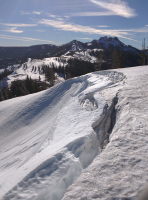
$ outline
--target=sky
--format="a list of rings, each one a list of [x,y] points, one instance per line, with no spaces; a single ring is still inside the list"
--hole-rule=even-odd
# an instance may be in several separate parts
[[[94,39],[98,39],[103,36],[108,36],[117,37],[126,44],[141,48],[143,38],[146,38],[147,44],[148,47],[148,16],[147,12],[148,6],[148,0],[0,0],[0,46],[26,46],[40,44],[52,44],[61,45],[75,39],[84,42],[90,41]]]

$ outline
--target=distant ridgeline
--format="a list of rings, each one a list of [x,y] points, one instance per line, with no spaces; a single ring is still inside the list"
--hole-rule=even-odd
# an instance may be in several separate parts
[[[109,69],[130,67],[148,64],[148,50],[139,50],[131,46],[126,45],[117,38],[107,37],[103,37],[98,40],[94,40],[91,42],[83,43],[75,40],[66,44],[60,46],[50,45],[39,45],[28,47],[0,47],[0,101],[11,98],[19,96],[25,95],[43,90],[48,88],[59,82],[63,81],[67,79],[85,74],[90,72]]]

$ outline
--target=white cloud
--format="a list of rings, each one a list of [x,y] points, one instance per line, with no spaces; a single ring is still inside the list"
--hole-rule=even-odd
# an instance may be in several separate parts
[[[114,36],[126,39],[132,40],[134,40],[128,37],[128,32],[124,31],[117,30],[105,29],[101,29],[93,28],[88,26],[84,26],[75,24],[68,23],[63,21],[53,20],[45,19],[43,19],[39,21],[39,24],[41,24],[49,26],[56,28],[60,30],[67,31],[78,32],[91,34],[102,35]]]
[[[57,15],[52,14],[48,13],[47,16],[53,18],[57,18]]]
[[[142,28],[128,29],[118,29],[113,31],[116,31],[124,32],[131,33],[148,33],[148,27],[142,27]]]
[[[99,25],[96,27],[103,28],[108,28],[112,26],[104,25]]]
[[[56,20],[61,21],[68,19],[70,18],[68,16],[64,16],[62,17],[58,15],[54,15],[54,14],[49,13],[47,14],[46,15],[46,16]]]
[[[107,16],[116,15],[112,12],[108,11],[103,11],[105,12],[83,12],[73,13],[69,16],[85,16],[83,17],[88,16]]]
[[[3,39],[16,40],[29,42],[32,41],[44,42],[49,43],[54,43],[51,41],[45,40],[36,38],[24,37],[17,37],[8,35],[4,35],[0,34],[0,38]]]
[[[34,27],[35,27],[39,24],[25,24],[21,23],[23,24],[13,23],[15,24],[11,23],[0,23],[0,26],[7,27],[9,28],[4,29],[0,30],[3,31],[13,33],[19,34],[25,32],[23,30],[17,29],[19,28]]]
[[[20,11],[21,15],[41,15],[43,13],[40,11],[30,11],[32,12],[28,11]]]
[[[136,13],[134,9],[130,8],[128,4],[123,0],[88,0],[92,3],[99,6],[100,7],[105,9],[111,12],[113,14],[111,15],[116,15],[121,16],[127,18],[133,17],[136,16]]]
[[[20,24],[15,23],[17,24],[9,23],[0,23],[0,25],[4,26],[13,27],[34,27],[38,25],[36,24],[22,24],[24,23]]]
[[[39,15],[41,15],[43,13],[39,11],[33,11],[32,14]]]
[[[76,39],[85,40],[92,40],[92,38],[78,38]]]
[[[17,33],[18,34],[23,33],[23,30],[19,30],[15,27],[12,27],[12,28],[4,30],[2,31],[13,33]]]

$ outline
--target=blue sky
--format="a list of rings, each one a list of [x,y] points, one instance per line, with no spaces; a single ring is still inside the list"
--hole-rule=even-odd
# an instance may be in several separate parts
[[[125,43],[141,48],[141,44],[144,37],[148,40],[148,23],[147,19],[148,17],[147,11],[148,7],[148,0],[0,0],[0,46],[24,46],[50,43],[59,45],[75,39],[85,42],[95,39],[99,39],[100,37],[105,35],[110,36],[116,36]]]

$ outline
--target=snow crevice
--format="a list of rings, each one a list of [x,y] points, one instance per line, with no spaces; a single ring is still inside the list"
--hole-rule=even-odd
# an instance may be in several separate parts
[[[111,134],[115,125],[116,121],[116,106],[118,102],[118,96],[116,95],[113,99],[111,104],[109,107],[108,104],[105,105],[101,118],[100,118],[97,120],[92,124],[92,128],[93,128],[97,136],[97,137],[99,144],[100,149],[104,149],[105,147],[109,142],[109,137]]]
[[[93,161],[97,156],[101,155],[101,153],[105,147],[109,142],[109,137],[114,127],[116,120],[116,105],[118,101],[117,95],[112,101],[111,105],[105,104],[103,111],[102,116],[92,124],[92,131],[89,135],[81,137],[68,144],[61,153],[57,153],[54,157],[47,160],[34,170],[26,177],[4,197],[4,200],[17,199],[22,199],[26,198],[28,191],[32,191],[37,189],[37,187],[40,191],[40,185],[42,185],[42,189],[37,197],[35,193],[31,194],[29,199],[40,200],[44,195],[44,199],[61,200],[69,187],[74,183],[81,174]]]
[[[103,151],[104,151],[106,146],[109,142],[109,138],[112,133],[113,130],[116,123],[116,119],[117,111],[116,107],[118,103],[118,93],[112,100],[112,104],[111,102],[110,107],[107,103],[104,107],[103,112],[101,117],[92,124],[92,127],[94,131],[86,140],[86,137],[81,138],[78,142],[73,142],[73,144],[69,144],[68,146],[68,150],[72,152],[75,157],[78,158],[80,163],[82,167],[82,170],[88,167],[93,161],[96,157],[100,156]],[[82,172],[81,170],[79,176],[80,176]],[[76,180],[78,178],[77,176]],[[69,184],[68,188],[70,186]],[[79,143],[79,148],[78,146]]]
[[[116,109],[118,102],[118,94],[116,94],[116,95],[112,100],[111,104],[110,105],[106,104],[104,107],[101,117],[98,118],[92,125],[92,127],[94,131],[93,133],[87,142],[84,146],[83,151],[78,153],[78,149],[76,146],[72,146],[73,148],[73,150],[72,151],[76,158],[77,156],[82,166],[82,170],[87,168],[88,167],[92,164],[96,157],[100,157],[103,152],[110,141],[109,138],[113,131],[116,123],[117,109]],[[91,150],[90,146],[92,146],[96,153],[93,155]],[[83,171],[81,171],[79,175],[80,176],[81,175]],[[67,191],[66,189],[65,193],[66,195],[66,191]],[[85,150],[87,149],[88,151]],[[82,160],[80,159],[83,158]],[[75,181],[72,183],[73,184]],[[91,153],[91,157],[90,155]]]

